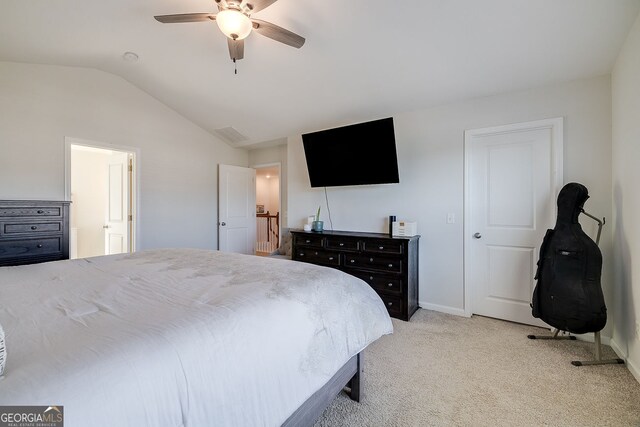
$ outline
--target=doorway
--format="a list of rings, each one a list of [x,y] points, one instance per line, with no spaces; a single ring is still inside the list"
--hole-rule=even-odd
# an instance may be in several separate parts
[[[256,173],[256,254],[263,256],[269,255],[279,247],[280,241],[281,209],[281,196],[280,192],[281,184],[280,164],[268,164],[255,167]]]
[[[281,175],[280,162],[255,166],[250,168],[219,164],[218,219],[218,226],[219,250],[225,252],[232,252],[265,256],[276,250],[279,246],[280,241],[281,205]]]
[[[536,264],[546,230],[553,227],[556,217],[556,198],[563,181],[563,119],[559,118],[465,131],[465,219],[464,223],[465,315],[477,314],[537,326],[546,325],[532,316],[530,305],[535,284]]]
[[[66,148],[67,153],[66,186],[67,197],[71,202],[70,213],[70,259],[134,252],[136,244],[136,207],[137,193],[136,188],[137,150],[77,140],[67,139]]]

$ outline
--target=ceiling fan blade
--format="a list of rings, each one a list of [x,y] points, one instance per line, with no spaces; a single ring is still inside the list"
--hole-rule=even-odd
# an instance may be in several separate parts
[[[162,23],[184,23],[193,22],[210,21],[214,21],[216,18],[215,14],[205,13],[190,13],[188,14],[179,14],[167,15],[153,16],[156,20]]]
[[[266,8],[277,1],[278,0],[245,0],[243,6],[247,9],[248,9],[250,13],[254,13]]]
[[[305,42],[305,38],[269,22],[257,19],[252,19],[254,31],[264,36],[288,45],[297,48],[299,48],[303,46]]]
[[[229,51],[230,56],[232,60],[238,60],[243,59],[244,53],[244,40],[234,40],[227,38]]]

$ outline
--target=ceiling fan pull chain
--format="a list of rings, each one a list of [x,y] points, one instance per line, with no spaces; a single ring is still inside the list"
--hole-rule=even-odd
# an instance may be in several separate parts
[[[234,74],[237,75],[237,65],[235,57],[233,60],[234,66]]]

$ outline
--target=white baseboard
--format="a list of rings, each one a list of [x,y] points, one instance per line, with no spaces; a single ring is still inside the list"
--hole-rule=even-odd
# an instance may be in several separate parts
[[[595,339],[595,335],[592,333],[589,333],[585,334],[571,334],[575,336],[577,340],[594,343]],[[601,344],[606,345],[611,345],[611,338],[603,335],[601,335]]]
[[[629,358],[625,359],[626,363],[628,369],[638,382],[640,383],[640,368],[636,366],[635,365]]]
[[[613,339],[611,339],[609,344],[619,358],[626,360],[627,356],[626,354],[618,345]]]
[[[610,346],[618,356],[620,358],[624,360],[627,367],[636,380],[640,383],[640,368],[633,363],[628,357],[627,355],[619,346],[614,340],[610,340]]]
[[[464,309],[462,309],[446,306],[419,301],[419,307],[426,309],[440,312],[464,317],[468,317],[465,313]]]

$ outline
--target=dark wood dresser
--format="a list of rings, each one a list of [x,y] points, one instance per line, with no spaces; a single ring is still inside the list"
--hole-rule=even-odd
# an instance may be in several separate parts
[[[404,237],[391,237],[387,234],[340,231],[308,232],[300,230],[291,230],[293,238],[292,259],[305,262],[336,268],[364,280],[379,294],[391,316],[408,321],[418,308],[418,242],[420,236]]]
[[[49,261],[69,259],[69,202],[63,201],[13,201],[0,200],[0,266],[8,266],[30,264]]]

